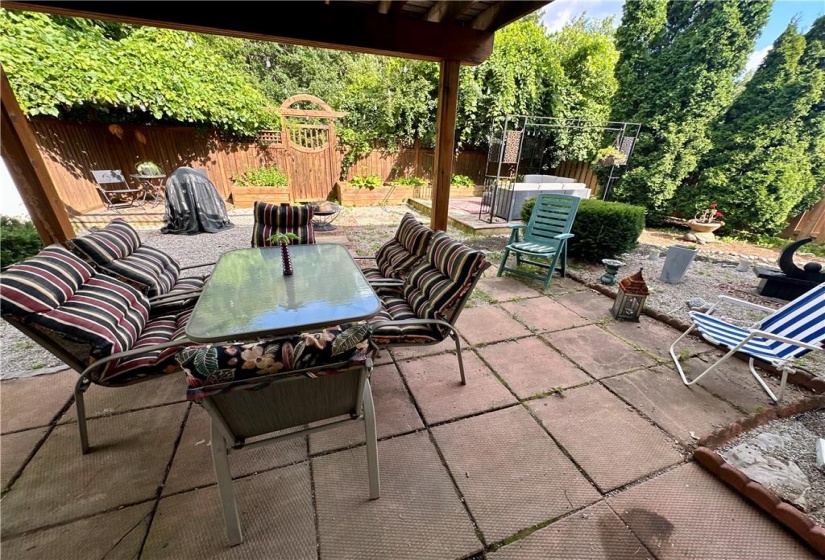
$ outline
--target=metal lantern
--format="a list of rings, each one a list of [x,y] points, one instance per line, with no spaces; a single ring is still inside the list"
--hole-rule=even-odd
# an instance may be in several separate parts
[[[647,297],[649,294],[648,288],[642,276],[642,268],[637,273],[621,280],[618,285],[618,293],[611,311],[613,316],[619,320],[628,320],[638,322]]]

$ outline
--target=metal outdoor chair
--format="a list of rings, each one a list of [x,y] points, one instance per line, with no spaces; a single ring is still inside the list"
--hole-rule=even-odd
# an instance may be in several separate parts
[[[459,335],[455,325],[463,308],[482,274],[490,265],[481,251],[473,250],[453,240],[443,232],[434,232],[425,257],[415,266],[400,285],[394,282],[385,285],[378,282],[372,286],[391,288],[391,292],[378,291],[382,306],[378,314],[368,321],[371,335],[370,340],[376,353],[384,348],[438,344],[449,336],[455,343],[462,385],[466,382]]]
[[[374,257],[361,256],[353,257],[358,260],[375,260],[375,266],[362,269],[363,273],[370,282],[383,282],[389,279],[394,279],[400,282],[407,277],[412,267],[425,257],[433,232],[430,228],[421,223],[410,213],[406,213],[402,218],[393,238],[384,244],[376,253]]]
[[[789,373],[793,372],[793,361],[812,351],[823,350],[822,345],[825,340],[825,284],[821,284],[777,310],[727,296],[720,296],[717,302],[705,313],[690,312],[693,325],[670,346],[670,355],[685,385],[695,384],[738,352],[749,356],[749,370],[774,402],[779,402],[782,398]],[[730,349],[725,355],[692,380],[688,381],[676,352],[676,345],[694,330],[698,330],[707,341]],[[712,315],[723,302],[771,314],[748,328],[737,326],[723,319]],[[771,365],[782,372],[779,394],[775,395],[755,369],[753,364],[757,360]]]
[[[92,170],[91,172],[96,183],[96,187],[108,209],[120,213],[120,208],[129,207],[134,206],[137,202],[140,194],[142,194],[138,206],[142,207],[145,203],[147,191],[139,187],[131,187],[126,180],[121,170]],[[122,199],[128,199],[126,202]]]
[[[243,538],[232,485],[228,456],[231,451],[258,447],[290,438],[333,428],[356,421],[364,423],[370,499],[380,498],[380,487],[375,412],[370,383],[372,361],[366,355],[367,344],[362,340],[368,329],[361,323],[344,330],[339,328],[327,329],[319,335],[329,342],[322,347],[304,343],[309,334],[265,341],[254,345],[207,346],[184,349],[177,356],[188,377],[187,398],[202,406],[211,417],[211,449],[229,545],[239,544]],[[245,369],[238,360],[238,356],[255,357],[262,369]],[[284,366],[276,373],[261,375],[273,362]],[[346,341],[346,350],[342,352],[338,341]],[[270,436],[250,442],[246,440],[263,435]],[[297,363],[287,361],[298,353]]]
[[[255,201],[253,208],[254,221],[251,247],[267,247],[273,245],[270,239],[272,235],[280,233],[296,235],[295,239],[290,240],[288,244],[314,244],[315,240],[313,224],[314,208],[310,205],[292,206],[286,202],[278,205]]]
[[[557,264],[561,261],[561,276],[565,277],[567,260],[567,240],[575,236],[570,233],[581,199],[574,196],[551,194],[539,194],[527,225],[510,225],[512,230],[501,261],[497,276],[501,276],[505,271],[522,276],[543,280],[545,290],[549,284]],[[518,268],[523,264],[529,264],[546,270],[545,274],[534,273]],[[517,268],[507,268],[507,262],[510,252],[515,253]],[[549,263],[532,260],[538,258],[551,261]],[[520,240],[519,233],[523,229],[523,236]]]
[[[141,240],[136,230],[122,218],[116,218],[103,228],[67,241],[65,246],[96,270],[126,283],[142,292],[149,298],[152,315],[165,314],[193,306],[202,290],[208,275],[201,276],[181,277],[183,271],[212,266],[214,262],[181,267],[177,260],[162,251],[142,244]]]

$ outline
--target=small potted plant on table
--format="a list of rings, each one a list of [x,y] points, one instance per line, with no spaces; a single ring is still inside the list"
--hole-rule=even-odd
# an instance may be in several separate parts
[[[261,201],[273,204],[278,204],[291,201],[291,195],[288,176],[273,165],[256,168],[247,168],[242,175],[233,177],[232,197],[234,205],[239,208],[247,208],[252,207],[255,201]]]
[[[288,247],[289,243],[293,240],[299,239],[298,235],[291,233],[278,233],[270,236],[270,242],[275,245],[279,246],[281,250],[281,255],[283,271],[283,276],[291,276],[294,272]]]

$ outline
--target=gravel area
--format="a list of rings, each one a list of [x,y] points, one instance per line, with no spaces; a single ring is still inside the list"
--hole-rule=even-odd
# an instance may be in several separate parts
[[[825,408],[792,417],[773,421],[741,435],[718,450],[725,459],[757,481],[806,512],[818,525],[825,526],[825,473],[816,466],[816,439],[825,436]]]
[[[622,278],[643,268],[643,274],[650,291],[646,306],[663,313],[688,322],[690,309],[687,302],[695,298],[700,298],[711,304],[715,302],[718,295],[726,295],[775,309],[784,306],[787,301],[760,296],[756,290],[759,280],[752,270],[737,271],[738,260],[729,255],[712,253],[712,249],[700,248],[700,252],[691,264],[682,282],[678,284],[669,284],[659,279],[665,260],[665,249],[658,260],[649,260],[650,249],[662,248],[656,245],[640,244],[635,250],[619,257],[627,265],[620,269],[617,278]],[[730,304],[724,304],[713,313],[742,326],[748,326],[763,318],[766,314]],[[798,361],[800,366],[817,375],[825,377],[825,351],[810,353]],[[603,265],[579,264],[570,265],[589,280],[597,282],[605,270]]]

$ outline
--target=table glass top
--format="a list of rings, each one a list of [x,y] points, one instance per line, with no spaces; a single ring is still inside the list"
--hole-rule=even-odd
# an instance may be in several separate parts
[[[294,272],[292,276],[283,276],[280,248],[276,247],[233,250],[222,255],[205,287],[187,324],[186,333],[191,340],[202,342],[213,342],[301,332],[350,321],[366,319],[376,314],[380,307],[380,301],[346,249],[342,245],[319,244],[289,246]]]

